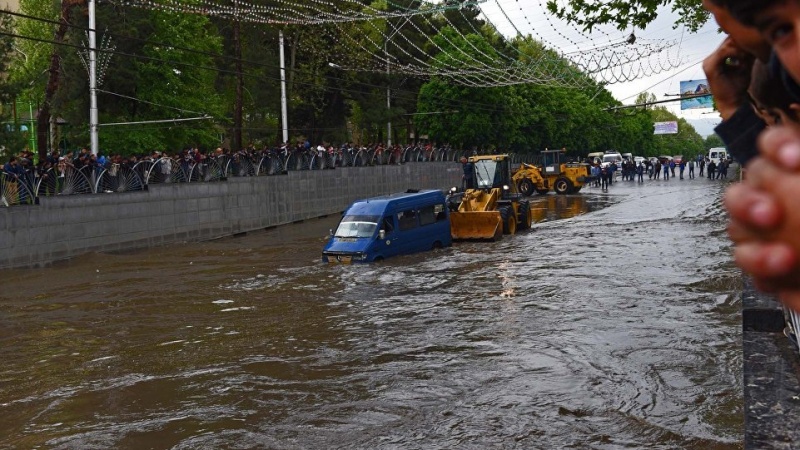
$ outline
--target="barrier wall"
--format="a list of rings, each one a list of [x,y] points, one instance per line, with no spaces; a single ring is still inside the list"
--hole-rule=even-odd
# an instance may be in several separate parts
[[[283,176],[230,178],[226,181],[211,183],[152,184],[147,191],[124,193],[83,195],[41,198],[41,204],[0,209],[0,268],[39,266],[89,252],[137,249],[180,242],[212,239],[342,212],[355,199],[404,191],[408,189],[446,189],[460,184],[462,171],[459,163],[444,162],[370,167],[350,167],[319,171],[295,171]]]

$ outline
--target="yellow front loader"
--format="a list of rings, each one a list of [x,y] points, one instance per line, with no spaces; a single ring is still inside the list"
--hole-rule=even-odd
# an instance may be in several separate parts
[[[560,195],[578,193],[585,184],[593,180],[589,166],[581,163],[560,163],[561,150],[543,150],[542,155],[542,165],[538,166],[531,164],[523,163],[512,177],[512,182],[522,194],[529,196],[536,192],[540,194],[547,194],[551,189]]]
[[[530,205],[516,190],[510,179],[510,165],[507,155],[472,156],[468,161],[472,165],[474,177],[470,187],[463,192],[452,191],[448,200],[450,209],[451,233],[453,239],[483,239],[498,240],[505,234],[515,234],[517,230],[530,228],[532,221]]]

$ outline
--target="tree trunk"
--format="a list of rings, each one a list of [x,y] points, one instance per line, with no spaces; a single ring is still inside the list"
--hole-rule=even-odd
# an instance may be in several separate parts
[[[299,40],[299,31],[295,30],[293,36],[289,40],[290,54],[288,70],[287,91],[288,89],[287,95],[292,92],[294,79],[294,72],[296,61],[296,53],[297,43]]]
[[[50,60],[49,72],[49,76],[45,91],[44,101],[39,111],[37,122],[36,135],[39,158],[43,159],[47,156],[49,148],[50,132],[50,122],[51,114],[50,105],[59,87],[60,79],[60,56],[58,53],[57,45],[54,45]],[[58,26],[54,33],[54,42],[59,43],[63,42],[66,33],[69,28],[69,23],[68,21],[70,9],[74,2],[64,0],[61,4],[61,12]]]

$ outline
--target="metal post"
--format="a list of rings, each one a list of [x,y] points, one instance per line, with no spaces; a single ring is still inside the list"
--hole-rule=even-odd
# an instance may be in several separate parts
[[[32,106],[32,101],[29,100],[29,133],[32,151],[39,153],[38,152],[36,134],[37,129],[36,128],[36,123],[34,119],[33,107]]]
[[[92,154],[97,155],[99,150],[98,131],[98,117],[97,94],[96,61],[96,29],[95,0],[88,0],[89,30],[88,34],[89,42],[89,78],[90,100],[90,145]]]
[[[284,44],[284,38],[283,31],[279,30],[279,44],[280,66],[281,90],[282,127],[282,135],[284,143],[288,143],[289,138],[288,135],[288,119],[287,106],[286,83],[285,67]]]
[[[391,120],[391,103],[390,74],[390,65],[388,51],[388,38],[385,44],[386,70],[387,76],[387,86],[386,90],[387,98],[387,150],[392,144],[391,133],[392,129]]]

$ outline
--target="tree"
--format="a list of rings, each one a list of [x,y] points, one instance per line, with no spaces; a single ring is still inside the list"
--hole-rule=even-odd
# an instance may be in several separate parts
[[[686,120],[678,117],[663,107],[654,107],[650,112],[653,122],[674,121],[678,123],[678,133],[671,135],[659,135],[655,137],[656,144],[656,150],[658,155],[682,155],[687,158],[692,158],[699,154],[704,153],[704,140]]]
[[[704,149],[708,149],[718,147],[725,147],[725,145],[721,138],[716,134],[711,135],[707,136],[704,142]]]
[[[659,8],[669,6],[673,12],[679,13],[675,26],[684,25],[692,32],[696,31],[709,20],[709,14],[702,6],[702,0],[639,0],[602,2],[598,0],[570,0],[566,6],[561,6],[558,0],[548,0],[547,5],[548,10],[560,18],[580,26],[589,31],[596,25],[611,24],[621,30],[632,28],[643,29],[657,17]]]
[[[158,120],[192,118],[207,115],[218,121],[225,121],[223,104],[214,84],[216,77],[213,55],[221,52],[221,39],[205,16],[118,7],[112,4],[101,4],[97,11],[98,23],[108,24],[108,29],[98,34],[98,42],[107,32],[117,49],[105,74],[98,100],[100,124],[122,122],[144,122]],[[173,152],[191,146],[212,147],[218,145],[220,132],[214,119],[161,124],[140,124],[120,126],[103,126],[100,130],[100,150],[104,153],[132,154],[159,150]],[[88,142],[88,94],[87,71],[72,48],[62,58],[62,83],[53,104],[56,112],[74,126],[68,134],[69,139],[79,142]],[[81,29],[72,29],[67,37],[72,45],[80,45],[83,40]]]
[[[15,112],[17,96],[20,90],[20,85],[9,77],[2,77],[0,81],[0,105],[13,105],[9,108],[4,107],[0,109],[0,123],[4,126],[0,126],[0,157],[4,157],[20,151],[24,145],[25,139],[16,121]],[[10,57],[13,52],[13,38],[7,35],[11,33],[13,22],[11,16],[3,14],[0,18],[0,32],[7,34],[0,36],[0,73],[6,73],[9,68]]]

